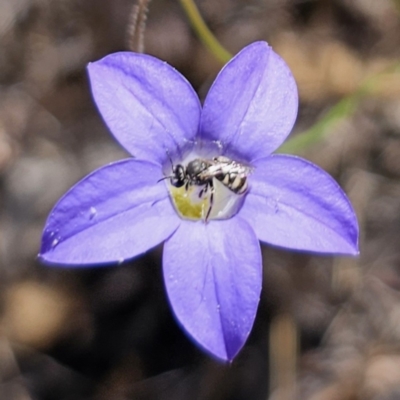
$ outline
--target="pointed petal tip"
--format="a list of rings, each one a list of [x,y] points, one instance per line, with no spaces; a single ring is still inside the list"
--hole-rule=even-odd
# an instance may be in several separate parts
[[[347,253],[344,253],[344,255],[347,255],[353,257],[358,257],[360,254],[360,250],[358,244],[359,243],[356,243],[353,248],[352,250]]]
[[[239,351],[236,353],[232,355],[224,354],[226,355],[216,354],[209,350],[205,349],[204,350],[207,354],[216,361],[222,364],[229,365],[231,365],[239,352]]]
[[[348,248],[344,249],[338,249],[337,251],[333,250],[328,252],[317,252],[323,255],[324,254],[330,254],[334,256],[351,257],[355,258],[359,256],[360,254],[360,252],[358,246],[354,246],[350,245]]]
[[[210,357],[217,362],[228,365],[232,364],[244,346],[245,342],[238,348],[233,352],[229,352],[225,346],[218,349],[206,347],[203,343],[201,343],[196,339],[189,334],[188,336],[191,340],[199,349],[205,353]],[[186,332],[187,332],[184,326],[177,320],[178,325]]]
[[[359,240],[359,229],[357,217],[354,210],[352,205],[346,194],[343,192],[349,208],[350,215],[348,225],[348,230],[353,232],[340,245],[338,243],[336,248],[332,248],[331,251],[326,251],[325,253],[340,256],[347,257],[357,257],[360,255]],[[320,253],[324,253],[323,251]]]
[[[90,79],[91,70],[92,72],[95,67],[96,69],[96,64],[100,61],[102,60],[98,60],[96,61],[92,61],[87,64],[86,68],[88,72],[89,76]]]
[[[344,197],[347,201],[349,209],[352,214],[352,218],[353,220],[348,224],[352,227],[353,235],[350,239],[348,243],[348,247],[347,249],[343,249],[343,251],[340,251],[340,255],[351,257],[357,257],[360,255],[359,238],[359,227],[358,223],[357,216],[351,203],[346,194],[343,192]]]
[[[242,51],[246,49],[253,49],[253,50],[257,48],[262,51],[264,51],[271,50],[272,48],[268,43],[268,42],[260,40],[261,41],[256,41],[251,43],[245,47]]]
[[[50,257],[49,256],[49,252],[45,250],[40,250],[40,253],[37,254],[37,257],[36,257],[39,262],[47,266],[63,266],[63,264],[52,261]],[[72,265],[66,265],[64,264],[65,267],[69,267]]]

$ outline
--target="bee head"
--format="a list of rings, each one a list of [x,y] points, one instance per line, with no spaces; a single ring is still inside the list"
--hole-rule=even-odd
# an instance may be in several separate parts
[[[180,164],[178,164],[173,167],[173,174],[171,177],[171,185],[178,188],[183,186],[186,182],[186,173],[185,168]]]

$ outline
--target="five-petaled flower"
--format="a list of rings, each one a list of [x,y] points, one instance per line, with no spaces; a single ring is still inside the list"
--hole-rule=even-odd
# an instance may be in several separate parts
[[[356,217],[349,201],[335,181],[320,168],[300,158],[286,155],[271,155],[289,134],[296,119],[298,103],[296,84],[285,62],[264,42],[256,42],[246,47],[222,69],[211,88],[202,108],[195,92],[188,82],[171,66],[149,55],[123,52],[110,55],[88,66],[93,96],[104,121],[121,145],[135,157],[107,165],[95,171],[78,183],[64,195],[51,212],[44,231],[40,256],[45,263],[73,266],[107,264],[136,257],[164,241],[163,260],[164,280],[169,300],[176,318],[190,337],[209,353],[222,360],[232,360],[243,346],[253,325],[260,296],[262,276],[262,263],[259,241],[286,248],[313,252],[356,255],[358,251],[358,230]],[[186,219],[176,211],[167,178],[161,183],[162,178],[171,174],[171,163],[182,163],[199,155],[209,160],[222,155],[251,167],[252,171],[248,178],[249,188],[237,210],[227,217],[194,220]]]

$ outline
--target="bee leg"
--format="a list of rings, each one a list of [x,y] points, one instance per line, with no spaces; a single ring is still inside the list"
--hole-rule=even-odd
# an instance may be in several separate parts
[[[202,198],[204,194],[206,194],[208,190],[209,184],[210,183],[206,183],[204,187],[204,188],[201,189],[198,195],[200,199],[201,198]]]
[[[215,190],[213,182],[213,180],[210,180],[205,189],[206,190],[208,190],[208,186],[210,187],[210,191],[209,208],[206,215],[205,222],[207,222],[211,212],[213,206],[214,198],[214,194]]]

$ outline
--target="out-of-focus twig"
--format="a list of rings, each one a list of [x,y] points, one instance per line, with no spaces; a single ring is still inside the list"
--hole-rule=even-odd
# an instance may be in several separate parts
[[[298,329],[294,320],[290,314],[280,314],[274,318],[271,323],[269,340],[270,356],[270,366],[271,370],[270,381],[270,385],[273,398],[279,400],[294,400],[296,397],[296,378],[298,351]]]
[[[219,42],[213,34],[209,29],[202,18],[195,4],[192,0],[179,0],[192,26],[199,38],[202,42],[210,51],[215,57],[223,63],[225,63],[230,60],[232,56]]]
[[[144,52],[144,35],[146,26],[147,16],[149,8],[149,4],[151,0],[138,0],[136,4],[134,4],[131,11],[128,25],[127,30],[127,48],[132,51],[142,53]]]

